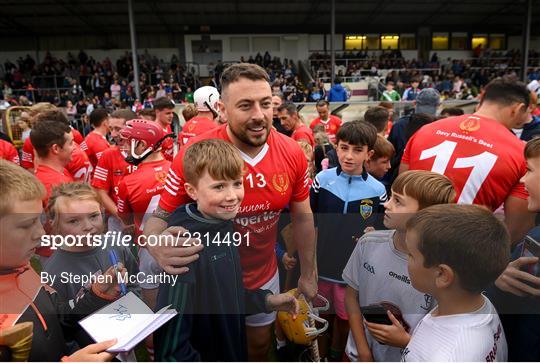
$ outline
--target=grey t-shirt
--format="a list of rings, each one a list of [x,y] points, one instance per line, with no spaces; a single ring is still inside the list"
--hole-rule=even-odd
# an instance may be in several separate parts
[[[123,263],[129,275],[133,275],[139,272],[137,261],[131,252],[127,247],[119,246],[107,246],[106,248],[96,247],[90,250],[82,252],[71,252],[60,249],[56,250],[48,260],[43,270],[51,276],[55,277],[54,283],[50,285],[64,298],[72,303],[77,300],[77,296],[82,296],[84,289],[90,288],[91,283],[84,285],[75,281],[79,276],[100,275],[104,273],[111,267],[108,250],[115,249],[119,262]],[[127,290],[135,292],[138,296],[140,293],[140,287],[136,284],[127,284]]]
[[[383,302],[391,304],[400,311],[410,333],[418,323],[435,305],[431,296],[420,292],[413,288],[408,275],[407,262],[407,256],[395,248],[393,241],[395,230],[384,230],[367,233],[360,238],[343,272],[342,277],[347,284],[359,292],[359,307]],[[380,344],[372,337],[366,328],[365,331],[366,337],[375,361],[399,361],[401,357],[401,348]],[[350,331],[345,352],[352,361],[356,361],[358,356],[355,342]]]

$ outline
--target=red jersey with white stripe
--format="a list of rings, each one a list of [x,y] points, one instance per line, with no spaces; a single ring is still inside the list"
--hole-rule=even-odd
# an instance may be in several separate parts
[[[21,154],[21,166],[27,169],[34,169],[34,149],[29,136],[24,141]],[[72,133],[75,144],[76,142],[83,150],[87,148],[84,143],[84,139],[78,130],[72,128]]]
[[[299,127],[295,129],[291,135],[291,138],[298,142],[298,141],[303,140],[307,142],[314,148],[315,146],[315,142],[312,130],[302,123]]]
[[[124,176],[129,174],[133,171],[137,169],[137,166],[131,165],[125,161],[126,155],[116,146],[114,146],[104,151],[96,166],[92,180],[92,187],[105,190],[114,202],[117,202],[118,187]]]
[[[245,196],[238,214],[234,220],[235,230],[242,235],[242,243],[239,248],[245,288],[252,289],[259,288],[273,277],[277,268],[277,264],[274,250],[277,234],[277,226],[281,210],[292,202],[304,201],[309,195],[309,179],[306,159],[298,144],[290,138],[271,129],[267,142],[257,156],[252,158],[241,152],[240,153],[245,162],[245,171],[244,180]],[[171,167],[159,205],[163,209],[172,213],[177,207],[190,201],[184,189],[182,160],[186,147],[181,147],[179,155],[175,158]],[[221,139],[231,143],[226,131],[227,125],[222,125],[202,135],[190,139],[188,145],[204,139]]]
[[[10,143],[4,140],[0,140],[0,159],[4,159],[12,162],[18,165],[19,165],[20,161],[19,159],[19,155],[16,148]]]
[[[21,161],[20,165],[26,169],[33,169],[34,167],[34,161],[33,163],[34,155],[34,149],[30,139],[30,137],[29,137],[27,138],[26,138],[23,144],[21,155]]]
[[[150,216],[156,208],[160,199],[160,195],[164,188],[165,180],[171,164],[168,160],[161,160],[159,161],[143,163],[138,166],[137,170],[123,178],[118,186],[117,207],[120,218],[126,223],[130,223],[131,215],[139,233],[142,233],[146,219]]]
[[[200,135],[208,131],[217,127],[218,125],[213,121],[205,117],[196,116],[186,122],[179,136],[179,140],[181,145],[185,145],[191,137],[196,137],[194,136]]]
[[[416,170],[429,170],[443,174],[450,178],[457,192],[457,202],[465,204],[480,204],[495,210],[510,196],[526,199],[528,195],[520,180],[526,171],[526,164],[524,156],[524,149],[525,143],[517,138],[505,127],[495,120],[473,114],[447,118],[424,126],[412,136],[407,144],[401,163],[409,165],[409,169]]]
[[[84,138],[78,130],[71,127],[72,131],[73,138],[76,143],[80,145],[84,142]]]
[[[110,146],[105,136],[102,135],[94,131],[92,131],[87,135],[85,139],[85,143],[81,145],[83,149],[87,154],[94,169],[99,159],[104,151],[108,149]]]
[[[309,127],[313,130],[316,125],[320,124],[324,125],[325,131],[327,133],[329,140],[333,143],[335,143],[337,133],[343,122],[339,117],[330,114],[328,120],[322,121],[320,117],[316,118],[311,122]]]
[[[72,175],[75,181],[88,182],[93,169],[88,156],[83,150],[84,145],[79,145],[74,141],[74,150],[72,154],[72,161],[66,166],[66,170]],[[29,137],[23,142],[21,166],[27,169],[34,169],[34,149]]]
[[[168,138],[163,141],[163,142],[161,146],[162,148],[161,152],[162,152],[163,157],[167,160],[171,162],[174,158],[174,139],[172,138]],[[172,130],[170,125],[167,125],[167,127],[163,128],[164,134],[171,134]],[[162,125],[159,122],[158,125]]]
[[[74,143],[74,149],[72,155],[72,160],[66,167],[67,171],[72,175],[75,181],[85,182],[89,182],[91,177],[92,171],[93,169],[88,156],[77,143]]]

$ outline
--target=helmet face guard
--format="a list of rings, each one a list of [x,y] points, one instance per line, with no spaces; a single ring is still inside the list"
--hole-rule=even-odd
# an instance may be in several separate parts
[[[289,340],[297,344],[304,345],[308,345],[328,329],[329,322],[319,316],[319,312],[326,311],[329,307],[329,303],[327,299],[318,294],[316,299],[322,301],[325,305],[318,307],[314,307],[304,299],[303,295],[297,298],[300,306],[300,310],[298,315],[294,321],[290,314],[282,311],[278,312],[278,320],[285,334]],[[296,295],[296,289],[288,291],[288,294]],[[316,322],[323,324],[319,329],[315,325]]]
[[[219,115],[219,113],[213,108],[215,107],[212,107],[206,100],[204,103],[208,108],[213,115],[213,118],[216,119]]]
[[[147,147],[142,153],[138,154],[136,150],[138,143],[143,140],[130,139],[130,151],[129,155],[125,159],[125,161],[130,164],[137,166],[147,158],[151,154],[159,149],[164,140],[170,137],[174,138],[176,136],[172,133],[166,135],[151,147]]]

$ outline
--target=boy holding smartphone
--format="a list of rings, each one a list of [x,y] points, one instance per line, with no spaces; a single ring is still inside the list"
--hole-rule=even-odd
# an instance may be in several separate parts
[[[512,260],[504,271],[495,282],[496,288],[488,290],[488,295],[499,312],[503,327],[507,337],[509,361],[538,361],[540,354],[540,277],[538,273],[540,266],[540,261],[535,244],[540,242],[540,226],[536,226],[527,233],[526,240],[515,247],[512,254]],[[527,164],[527,171],[521,180],[529,194],[528,201],[528,210],[532,212],[540,212],[540,137],[528,141],[524,151]]]
[[[349,317],[350,331],[345,352],[351,361],[400,361],[402,349],[408,344],[412,330],[416,325],[435,305],[431,296],[417,291],[412,287],[407,268],[408,251],[405,244],[406,222],[419,211],[432,205],[452,203],[456,195],[450,180],[443,175],[426,171],[408,171],[399,175],[392,186],[392,197],[385,205],[384,225],[390,230],[375,231],[367,233],[360,238],[343,272],[342,276],[347,285],[345,296],[345,305]]]

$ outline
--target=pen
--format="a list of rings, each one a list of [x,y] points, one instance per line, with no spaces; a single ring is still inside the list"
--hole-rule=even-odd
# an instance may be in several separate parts
[[[119,262],[115,250],[111,249],[110,251],[109,249],[109,258],[111,263],[115,270],[117,278],[118,279],[119,270],[118,267]],[[121,292],[121,296],[123,296],[128,293],[127,292],[126,285],[118,280]]]

